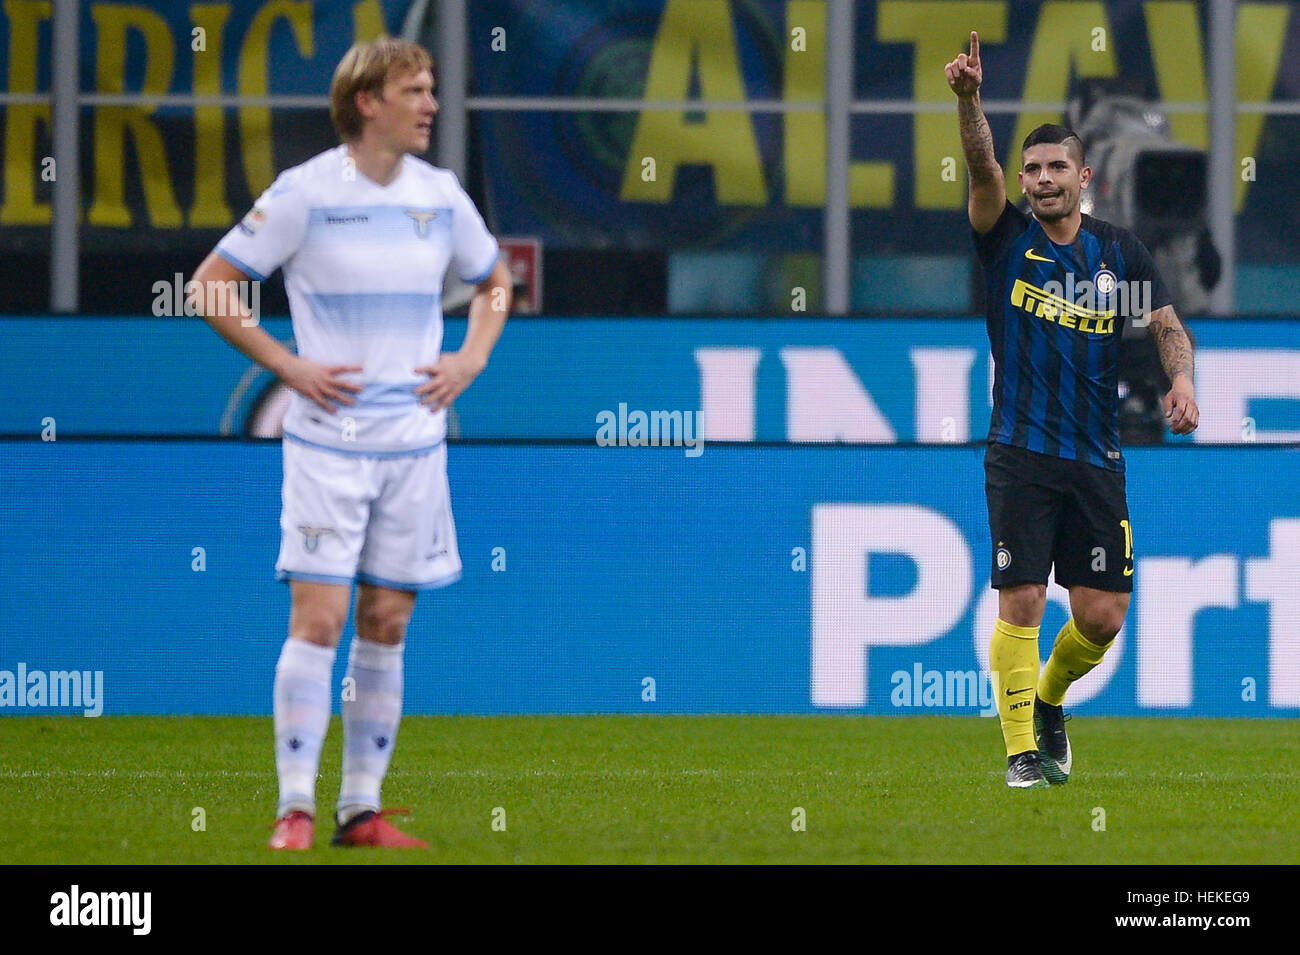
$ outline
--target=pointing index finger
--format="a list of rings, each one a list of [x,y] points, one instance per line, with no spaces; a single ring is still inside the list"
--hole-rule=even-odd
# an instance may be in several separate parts
[[[979,57],[979,41],[977,31],[972,31],[970,37],[970,47],[969,58],[972,63],[978,63]]]

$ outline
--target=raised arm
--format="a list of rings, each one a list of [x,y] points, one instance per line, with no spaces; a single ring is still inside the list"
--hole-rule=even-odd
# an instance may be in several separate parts
[[[1191,340],[1171,304],[1152,311],[1148,318],[1148,331],[1155,338],[1162,365],[1172,384],[1171,390],[1164,399],[1164,409],[1170,430],[1177,434],[1186,434],[1195,430],[1199,421],[1199,412],[1194,395],[1194,360]]]
[[[978,34],[972,30],[969,53],[960,55],[944,67],[947,81],[958,98],[958,114],[962,144],[970,179],[970,194],[968,204],[969,219],[976,232],[983,234],[995,225],[1003,210],[1007,198],[1003,171],[996,160],[991,133],[980,103],[979,90],[982,80],[982,64],[980,58]]]

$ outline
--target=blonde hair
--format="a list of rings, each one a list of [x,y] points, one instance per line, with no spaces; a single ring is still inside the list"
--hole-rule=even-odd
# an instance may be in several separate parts
[[[356,96],[358,92],[381,93],[384,85],[392,74],[425,69],[432,70],[432,59],[426,50],[414,43],[398,38],[382,36],[372,41],[353,45],[342,58],[335,70],[330,87],[330,108],[331,120],[342,140],[351,141],[359,137],[363,127],[363,119],[357,107]]]

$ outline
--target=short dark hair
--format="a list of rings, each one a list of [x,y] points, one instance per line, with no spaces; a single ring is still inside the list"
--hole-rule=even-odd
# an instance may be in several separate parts
[[[1072,129],[1056,124],[1043,124],[1031,131],[1024,141],[1022,147],[1022,153],[1032,146],[1040,144],[1064,144],[1071,156],[1081,169],[1085,164],[1084,145],[1079,137]]]

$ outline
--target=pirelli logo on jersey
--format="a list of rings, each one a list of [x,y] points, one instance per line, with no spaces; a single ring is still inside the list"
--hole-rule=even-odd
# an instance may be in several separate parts
[[[1058,283],[1047,283],[1058,288],[1040,288],[1022,279],[1016,279],[1011,292],[1011,304],[1039,318],[1087,333],[1106,334],[1114,332],[1116,312],[1113,308],[1100,309],[1090,308],[1063,295]]]

